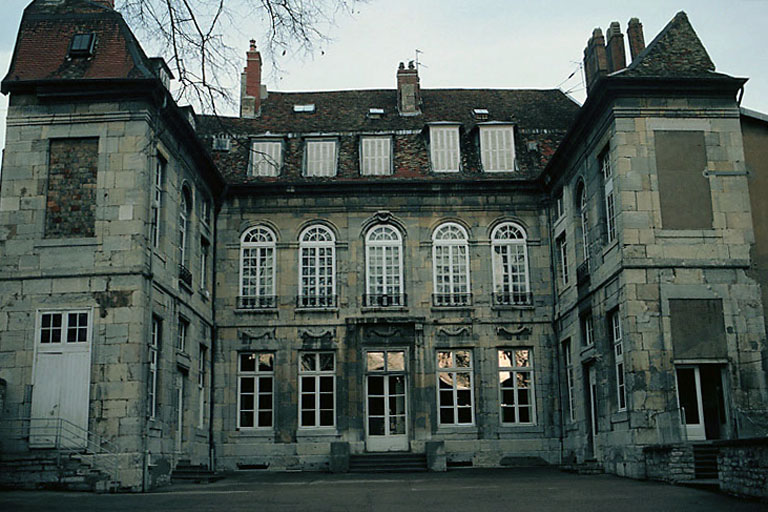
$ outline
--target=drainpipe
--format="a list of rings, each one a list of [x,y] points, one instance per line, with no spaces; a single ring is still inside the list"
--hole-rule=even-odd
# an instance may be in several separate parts
[[[556,359],[555,368],[558,396],[558,400],[562,401],[561,378],[560,366],[561,358],[561,350],[559,336],[559,330],[557,318],[557,305],[558,299],[556,281],[557,277],[556,264],[556,251],[555,244],[552,243],[554,234],[553,229],[552,210],[549,204],[546,208],[547,216],[547,225],[550,251],[551,295],[553,297],[552,312],[552,327],[555,339],[555,347]],[[560,425],[559,433],[560,455],[560,462],[562,465],[564,452],[564,416],[562,404],[561,404],[559,417]]]
[[[213,275],[211,287],[211,311],[212,315],[210,361],[209,362],[210,368],[209,373],[210,377],[209,392],[209,467],[211,471],[215,471],[215,443],[213,426],[214,414],[215,364],[214,364],[217,346],[218,332],[216,310],[217,288],[216,278],[217,266],[218,238],[218,217],[227,192],[226,184],[220,195],[218,205],[215,205],[213,211],[213,232],[211,264],[212,274]]]

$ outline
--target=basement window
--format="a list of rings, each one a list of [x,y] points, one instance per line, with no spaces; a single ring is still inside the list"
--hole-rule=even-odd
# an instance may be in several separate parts
[[[93,54],[95,42],[95,33],[90,33],[88,34],[76,34],[74,35],[70,44],[68,55],[70,58],[79,57],[91,57]]]
[[[314,113],[315,111],[315,105],[313,104],[306,104],[300,105],[298,104],[293,107],[294,112],[299,113]]]

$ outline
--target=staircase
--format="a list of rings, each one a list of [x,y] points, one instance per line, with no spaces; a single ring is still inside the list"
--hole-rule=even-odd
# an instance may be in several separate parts
[[[708,444],[694,444],[693,447],[695,480],[703,480],[718,479],[718,473],[717,458],[719,451],[718,447]]]
[[[33,452],[3,454],[0,458],[0,488],[15,489],[53,489],[57,490],[105,492],[114,491],[116,487],[109,474],[99,469],[94,467],[89,455],[69,454],[61,454],[54,450],[42,450]]]
[[[406,453],[382,453],[380,454],[370,454],[350,455],[349,468],[349,472],[364,473],[383,473],[406,472],[427,472],[427,463],[425,454]]]
[[[190,460],[183,459],[178,462],[171,474],[171,483],[189,482],[200,483],[210,483],[223,478],[223,476],[211,470],[206,466],[202,465],[192,465]]]

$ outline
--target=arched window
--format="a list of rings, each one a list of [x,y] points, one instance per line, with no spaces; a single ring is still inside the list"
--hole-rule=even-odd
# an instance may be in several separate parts
[[[588,203],[587,199],[586,188],[583,182],[579,183],[578,200],[578,204],[577,204],[579,212],[582,238],[582,248],[583,262],[588,265],[589,257],[589,234],[588,211]]]
[[[256,226],[247,230],[241,237],[240,280],[240,296],[238,302],[238,308],[251,309],[270,308],[276,306],[275,287],[275,245],[276,237],[271,230],[263,226]]]
[[[335,239],[333,233],[328,228],[321,225],[313,225],[304,230],[300,236],[299,253],[299,288],[298,307],[317,307],[322,308],[335,306]]]
[[[184,186],[182,191],[179,209],[179,265],[186,267],[187,263],[189,230],[189,222],[191,217],[192,203],[191,193],[188,187]]]
[[[363,305],[380,307],[405,305],[405,297],[403,289],[402,237],[400,232],[390,225],[381,224],[373,227],[368,231],[366,238],[366,294]]]
[[[494,304],[503,305],[522,305],[531,304],[526,239],[526,233],[519,225],[512,223],[504,223],[497,226],[491,234],[492,242],[492,264],[494,288]]]
[[[456,223],[445,223],[438,227],[433,234],[433,256],[434,286],[433,305],[438,306],[454,306],[470,304],[469,265],[468,237],[465,229]]]

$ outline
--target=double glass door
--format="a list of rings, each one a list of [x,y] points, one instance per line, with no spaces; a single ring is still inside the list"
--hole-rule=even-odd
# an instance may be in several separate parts
[[[407,374],[406,369],[407,359],[405,350],[371,350],[366,352],[366,372],[365,381],[366,403],[366,451],[405,451],[409,450],[407,407]]]

